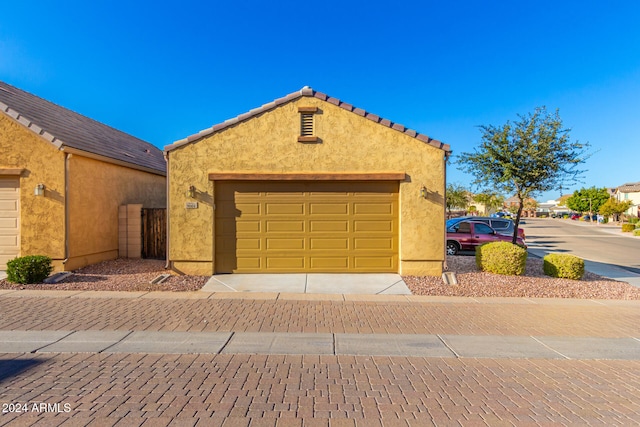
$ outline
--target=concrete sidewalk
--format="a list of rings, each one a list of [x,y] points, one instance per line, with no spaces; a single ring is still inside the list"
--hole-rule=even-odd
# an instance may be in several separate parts
[[[38,331],[0,331],[0,353],[133,353],[166,354],[251,354],[274,355],[329,355],[431,357],[446,358],[502,358],[573,359],[640,360],[640,337],[614,338],[552,336],[526,336],[393,334],[305,333],[271,332],[175,332],[153,331],[76,331],[42,330]]]
[[[310,273],[308,274],[216,274],[202,287],[201,291],[206,292],[263,292],[323,294],[354,294],[377,295],[411,295],[411,292],[399,274],[387,273],[365,274],[340,274]]]

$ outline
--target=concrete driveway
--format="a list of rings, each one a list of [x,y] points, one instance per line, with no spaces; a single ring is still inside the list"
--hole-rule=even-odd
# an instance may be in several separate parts
[[[391,273],[371,274],[326,274],[317,273],[313,274],[227,274],[213,275],[200,291],[209,292],[265,292],[288,293],[330,294],[390,295],[411,295],[410,291],[400,275]]]
[[[0,270],[0,280],[4,279],[8,276],[7,275],[6,271],[4,271]]]

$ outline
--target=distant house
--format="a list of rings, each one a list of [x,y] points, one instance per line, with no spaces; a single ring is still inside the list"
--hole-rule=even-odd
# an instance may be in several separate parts
[[[71,270],[93,263],[119,257],[119,206],[130,204],[140,204],[146,207],[166,207],[166,164],[162,152],[151,144],[57,105],[0,81],[0,270],[5,270],[7,261],[17,256],[34,255],[45,255],[52,258],[55,271]]]
[[[633,183],[627,183],[620,186],[615,189],[614,195],[618,201],[631,201],[632,205],[626,212],[627,215],[635,216],[636,217],[640,216],[638,206],[640,203],[640,182]]]
[[[532,198],[524,199],[524,205],[522,213],[522,217],[532,217],[536,215],[536,211],[538,204],[536,200]],[[518,197],[514,195],[504,201],[503,206],[505,211],[516,211],[519,205],[519,201]]]
[[[169,260],[174,270],[192,274],[232,273],[387,272],[416,275],[441,275],[444,258],[445,166],[450,146],[305,86],[300,90],[165,147],[169,174]]]

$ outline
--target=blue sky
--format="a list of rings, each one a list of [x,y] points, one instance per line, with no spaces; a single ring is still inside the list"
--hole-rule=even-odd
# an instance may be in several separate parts
[[[500,125],[541,105],[550,110],[558,108],[572,139],[591,143],[593,154],[585,165],[585,179],[568,187],[564,193],[586,186],[611,187],[640,180],[638,161],[640,127],[640,1],[443,1],[354,2],[350,1],[175,1],[35,1],[4,4],[0,21],[0,80],[8,83],[148,141],[161,147],[307,86],[450,144],[455,155],[472,151],[480,141],[479,125]],[[451,165],[447,181],[468,186],[473,179]],[[559,196],[559,191],[540,195],[539,202]]]

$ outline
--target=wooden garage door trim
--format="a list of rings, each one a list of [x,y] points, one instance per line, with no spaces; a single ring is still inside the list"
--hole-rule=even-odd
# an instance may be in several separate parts
[[[209,174],[209,180],[213,181],[226,180],[275,181],[403,181],[407,178],[405,172],[378,172],[362,173],[358,172],[354,173],[310,173],[306,172],[294,173],[269,173],[247,172],[219,172]]]
[[[216,184],[215,245],[215,272],[221,273],[368,272],[397,272],[399,252],[398,182],[336,181],[234,181],[220,181],[220,188]]]

